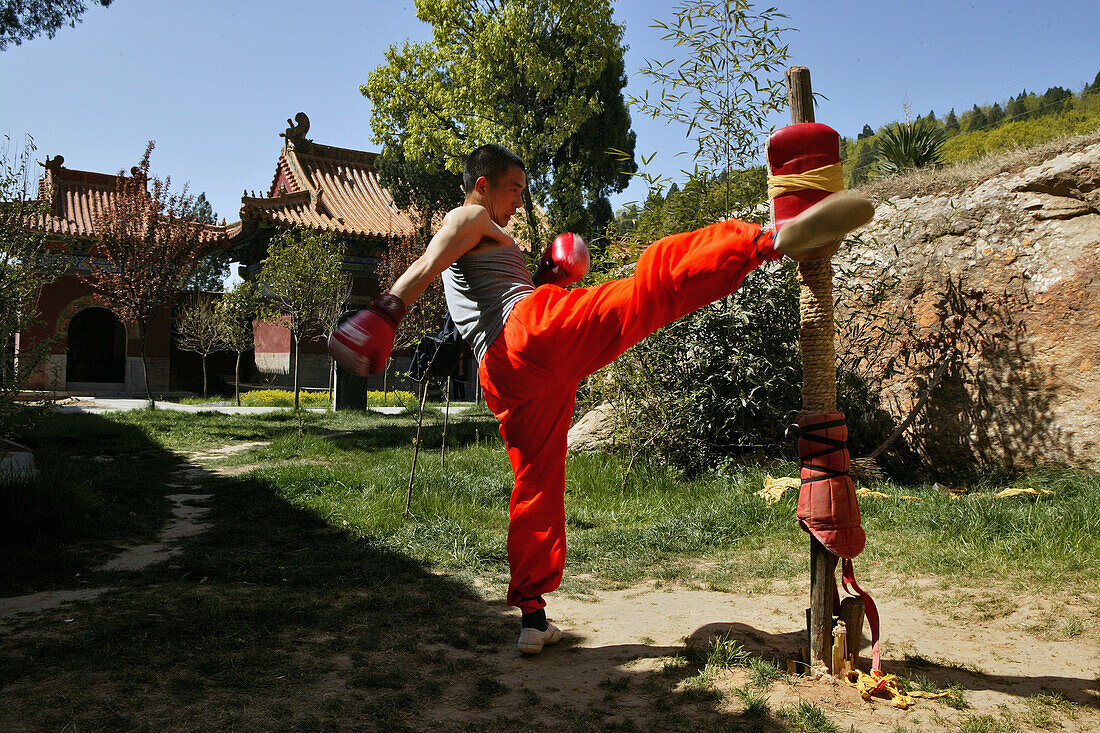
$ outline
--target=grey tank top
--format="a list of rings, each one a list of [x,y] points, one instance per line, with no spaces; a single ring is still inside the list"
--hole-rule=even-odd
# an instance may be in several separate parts
[[[514,305],[535,290],[532,278],[517,244],[499,250],[486,252],[471,252],[461,257],[441,274],[448,308],[459,331],[471,346],[479,363],[483,360],[486,351],[503,329],[504,324]]]

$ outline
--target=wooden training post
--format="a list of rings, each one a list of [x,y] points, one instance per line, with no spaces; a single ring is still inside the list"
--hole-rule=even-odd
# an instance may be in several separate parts
[[[819,414],[836,410],[836,378],[831,259],[825,259],[799,263],[800,301],[800,340],[804,378],[802,392],[804,414]],[[837,559],[811,534],[810,545],[810,568],[811,596],[809,628],[810,664],[815,669],[822,667],[833,673],[833,592]],[[786,72],[792,124],[815,122],[809,68],[795,66]]]

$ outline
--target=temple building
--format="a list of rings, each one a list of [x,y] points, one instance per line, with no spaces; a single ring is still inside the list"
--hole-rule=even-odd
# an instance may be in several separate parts
[[[253,280],[261,267],[271,237],[281,230],[304,228],[332,233],[344,252],[343,269],[350,277],[352,288],[346,307],[351,311],[368,305],[381,291],[377,271],[381,256],[395,243],[417,235],[417,219],[396,206],[388,190],[381,186],[374,165],[378,154],[315,143],[306,137],[310,123],[305,113],[298,113],[286,132],[270,186],[264,195],[244,193],[238,222],[204,227],[208,247],[223,249],[240,264],[240,277]],[[40,224],[49,238],[49,264],[61,275],[42,289],[39,301],[40,326],[16,335],[16,354],[29,343],[56,336],[48,358],[28,385],[29,389],[91,394],[144,392],[139,333],[98,301],[90,288],[78,278],[95,255],[95,216],[110,203],[119,185],[119,176],[64,168],[61,155],[42,164],[46,170],[39,184],[39,200],[48,201],[49,211]],[[197,391],[197,357],[173,346],[172,315],[166,308],[154,318],[145,344],[152,392]],[[241,380],[246,386],[292,386],[294,349],[290,331],[278,322],[256,323],[254,361],[243,361]],[[327,388],[332,384],[333,366],[323,339],[302,338],[299,348],[299,384],[306,388]],[[383,387],[383,376],[359,380],[341,371],[338,379],[357,392]],[[392,387],[401,382],[393,377],[408,368],[410,353],[396,353],[387,384]],[[477,374],[471,361],[462,373]],[[223,370],[223,379],[231,379],[232,367]]]
[[[305,113],[298,113],[290,127],[282,134],[284,142],[269,189],[265,196],[243,195],[239,222],[229,225],[229,241],[235,259],[241,262],[241,276],[249,280],[259,271],[269,240],[279,229],[304,228],[333,233],[345,250],[343,270],[351,276],[352,288],[348,309],[366,307],[382,290],[376,274],[379,258],[390,244],[416,235],[415,218],[397,208],[389,192],[380,185],[374,163],[378,154],[316,143],[306,138],[311,123]],[[289,385],[294,350],[290,331],[277,323],[256,324],[255,363],[259,379],[284,386]],[[307,387],[329,386],[331,363],[323,339],[300,341],[300,383]],[[382,386],[382,377],[368,379],[369,386]]]
[[[60,154],[42,164],[45,170],[38,187],[38,199],[47,204],[47,212],[36,224],[47,234],[48,264],[59,276],[42,288],[39,298],[39,325],[15,335],[16,354],[31,343],[55,337],[48,356],[28,385],[28,389],[88,393],[143,393],[145,388],[140,336],[134,325],[125,323],[98,301],[91,288],[79,278],[96,256],[95,216],[111,202],[119,186],[119,176],[64,168],[64,158]],[[146,347],[150,389],[161,394],[180,388],[177,381],[189,382],[186,374],[172,368],[171,314],[166,307],[151,322]],[[204,238],[209,247],[227,246],[226,226],[205,225]]]

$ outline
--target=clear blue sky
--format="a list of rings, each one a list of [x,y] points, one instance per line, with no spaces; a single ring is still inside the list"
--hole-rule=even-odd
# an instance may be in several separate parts
[[[117,0],[107,9],[92,4],[80,25],[0,53],[0,133],[16,138],[31,134],[39,147],[37,159],[62,153],[69,168],[107,172],[127,169],[139,160],[148,139],[157,140],[152,171],[206,193],[219,217],[236,220],[242,189],[266,190],[271,180],[287,118],[305,110],[312,122],[310,137],[327,144],[374,150],[369,134],[370,104],[357,90],[391,43],[429,38],[431,29],[416,19],[412,0],[219,1]],[[868,122],[873,128],[902,117],[906,101],[915,114],[962,112],[975,103],[1002,101],[1024,88],[1041,92],[1055,84],[1077,91],[1100,71],[1100,2],[1096,0],[1020,0],[885,2],[770,0],[789,15],[791,63],[811,68],[814,90],[828,97],[817,109],[817,119],[852,137]],[[637,71],[646,57],[669,59],[677,54],[650,25],[653,18],[669,18],[671,2],[617,0],[614,14],[626,26],[628,92],[639,94],[646,80]],[[634,114],[639,153],[658,153],[652,170],[673,174],[689,164],[675,153],[691,148],[682,131]],[[613,199],[616,206],[645,196],[639,183]]]

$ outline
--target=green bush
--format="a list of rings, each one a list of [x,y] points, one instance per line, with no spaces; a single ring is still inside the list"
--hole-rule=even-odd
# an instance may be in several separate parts
[[[949,139],[944,146],[944,160],[949,164],[972,160],[997,151],[1018,147],[1032,147],[1064,136],[1089,133],[1100,129],[1100,95],[1094,95],[1076,108],[1063,113],[1013,121],[992,129],[972,132]]]
[[[943,161],[944,132],[932,122],[916,122],[918,123],[896,124],[887,127],[876,141],[876,149],[878,156],[877,169],[880,174],[889,175],[901,173],[907,170],[940,165]]]
[[[595,398],[611,401],[619,417],[621,442],[631,450],[655,450],[679,466],[693,473],[745,454],[787,450],[787,428],[800,408],[802,371],[798,347],[799,316],[798,305],[799,292],[793,263],[776,268],[760,269],[750,275],[737,292],[665,327],[625,354],[591,381]]]

